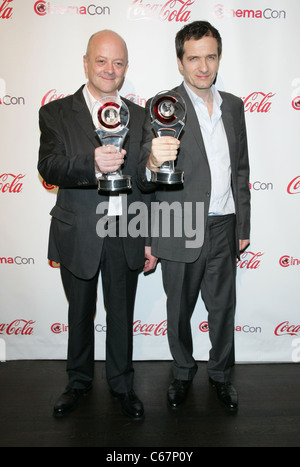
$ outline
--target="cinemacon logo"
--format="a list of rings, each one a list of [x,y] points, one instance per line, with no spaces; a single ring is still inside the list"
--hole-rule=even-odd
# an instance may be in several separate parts
[[[300,96],[295,97],[292,101],[292,107],[296,110],[300,110]]]
[[[40,16],[44,16],[48,14],[56,14],[65,15],[63,14],[72,15],[88,15],[93,16],[98,15],[110,15],[111,11],[109,6],[98,6],[94,4],[91,4],[87,6],[63,6],[54,4],[51,2],[47,2],[43,0],[38,0],[34,5],[34,10],[36,14]]]
[[[267,8],[263,10],[257,9],[258,10],[252,9],[234,9],[227,7],[222,4],[216,4],[213,9],[213,14],[217,19],[230,18],[237,18],[256,19],[277,20],[286,19],[288,13],[284,10],[274,10],[271,8]]]
[[[7,95],[0,97],[0,105],[12,106],[21,105],[25,105],[25,98],[23,97]]]
[[[285,268],[297,266],[300,266],[300,260],[288,255],[285,255],[280,258],[279,263],[281,267]]]
[[[5,264],[14,264],[18,266],[27,265],[34,265],[35,263],[34,258],[29,258],[18,256],[14,257],[0,257],[0,265]]]
[[[248,325],[239,326],[239,325],[235,327],[235,332],[247,333],[254,334],[258,334],[262,333],[262,328],[260,327],[256,327]],[[209,326],[207,321],[203,321],[199,326],[199,330],[203,333],[208,333],[209,331]]]

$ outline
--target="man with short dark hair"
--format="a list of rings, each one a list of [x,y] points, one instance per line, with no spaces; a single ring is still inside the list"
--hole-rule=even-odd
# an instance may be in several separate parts
[[[222,49],[220,33],[208,22],[198,21],[184,27],[176,36],[176,46],[178,66],[185,82],[175,90],[184,98],[187,108],[186,122],[180,140],[169,136],[154,138],[149,112],[149,102],[147,106],[138,182],[141,189],[147,192],[155,191],[159,202],[180,203],[183,214],[182,225],[185,225],[187,214],[185,210],[186,203],[203,203],[204,213],[201,225],[204,235],[203,244],[187,248],[188,237],[184,231],[180,239],[174,235],[168,238],[161,234],[152,239],[152,254],[161,260],[164,287],[167,295],[168,333],[170,348],[174,361],[174,379],[168,391],[168,402],[171,407],[179,407],[185,400],[192,381],[197,371],[197,365],[193,357],[192,331],[190,322],[200,291],[208,312],[209,333],[212,346],[207,367],[210,383],[216,387],[219,399],[233,411],[238,408],[238,395],[230,381],[231,368],[234,363],[234,320],[236,301],[236,257],[249,245],[250,229],[250,202],[248,150],[243,103],[240,99],[230,94],[218,91],[215,86]],[[175,161],[177,169],[184,172],[184,184],[170,187],[156,185],[150,181],[150,171],[157,172],[163,163],[170,160]],[[194,213],[192,225],[197,225]]]

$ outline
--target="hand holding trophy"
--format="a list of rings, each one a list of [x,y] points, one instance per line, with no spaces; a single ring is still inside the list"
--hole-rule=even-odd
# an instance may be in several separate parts
[[[128,107],[119,97],[109,96],[97,101],[94,106],[92,114],[93,122],[96,128],[96,132],[103,146],[112,145],[116,147],[119,153],[121,151],[124,141],[129,130],[128,126],[130,115]],[[116,192],[125,190],[131,188],[131,177],[127,175],[123,175],[121,169],[118,169],[117,171],[101,175],[98,179],[98,190],[103,191]]]
[[[183,98],[177,93],[173,91],[163,91],[155,96],[151,101],[150,110],[153,129],[158,137],[169,136],[176,138],[178,138],[185,124],[186,109],[186,105]],[[168,161],[163,163],[158,172],[152,172],[151,180],[155,183],[166,184],[182,184],[184,173],[175,168],[174,161]]]

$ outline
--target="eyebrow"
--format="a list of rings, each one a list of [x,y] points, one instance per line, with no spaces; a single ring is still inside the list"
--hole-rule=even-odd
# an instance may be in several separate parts
[[[97,58],[95,59],[107,59],[105,60],[109,59],[109,58],[105,56],[100,55],[95,57]],[[123,58],[114,58],[113,61],[124,61],[127,59]]]

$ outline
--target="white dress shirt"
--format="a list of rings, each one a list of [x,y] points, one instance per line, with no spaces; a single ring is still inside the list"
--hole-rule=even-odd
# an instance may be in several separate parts
[[[235,206],[231,186],[231,166],[228,142],[222,119],[222,111],[221,109],[222,99],[214,84],[211,89],[213,96],[213,115],[210,117],[207,107],[202,98],[197,95],[184,83],[185,88],[192,102],[196,112],[201,130],[211,173],[212,189],[209,210],[209,215],[225,215],[235,213]]]

